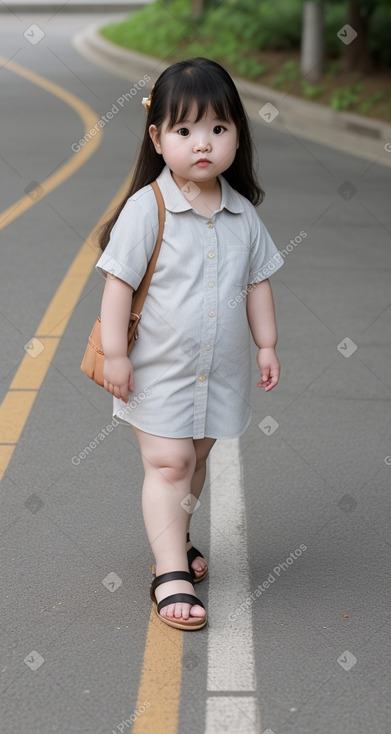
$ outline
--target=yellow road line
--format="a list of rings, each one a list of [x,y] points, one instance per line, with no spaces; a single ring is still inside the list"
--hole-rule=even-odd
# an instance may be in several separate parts
[[[37,200],[26,195],[17,201],[0,214],[0,229],[10,223],[33,205],[45,195],[49,193],[67,179],[85,163],[95,151],[100,144],[102,137],[102,130],[98,127],[96,134],[76,153],[52,175],[39,184],[43,190],[38,193]],[[84,121],[84,135],[95,126],[99,119],[94,111],[80,99],[65,89],[36,73],[0,55],[0,64],[3,68],[11,71],[56,96],[73,109]]]
[[[16,444],[22,432],[39,389],[43,381],[59,343],[59,339],[47,338],[62,335],[74,307],[97,257],[96,249],[88,238],[70,268],[63,282],[49,306],[33,340],[26,352],[0,408],[0,482],[9,464]],[[52,175],[40,183],[39,197],[24,196],[0,214],[0,230],[8,225],[42,198],[68,178],[83,165],[99,146],[102,136],[102,130],[98,127],[96,134],[76,153]],[[15,73],[59,98],[80,116],[84,124],[84,134],[96,124],[98,117],[92,109],[74,95],[56,84],[12,61],[0,56],[0,62],[3,68]]]
[[[183,632],[171,628],[158,620],[152,607],[145,646],[143,665],[137,701],[136,712],[140,712],[133,725],[132,734],[177,734],[180,699],[183,644]]]
[[[98,252],[92,241],[93,229],[64,277],[52,299],[29,345],[0,408],[0,481],[9,464],[14,450],[26,423],[38,392],[43,382],[69,320],[97,259]],[[168,627],[159,621],[152,608],[148,627],[142,671],[136,708],[141,714],[134,723],[133,734],[177,734],[182,669],[183,633]],[[92,110],[76,97],[60,87],[11,61],[6,64],[10,69],[59,97],[72,106],[83,119],[86,131],[95,124],[96,118]],[[100,141],[101,130],[83,149],[41,184],[45,195],[74,173],[93,153]],[[24,197],[0,215],[0,229],[10,223],[36,202],[29,197]],[[132,170],[96,225],[97,228],[117,206],[127,191],[133,171]],[[0,63],[7,60],[0,56]]]

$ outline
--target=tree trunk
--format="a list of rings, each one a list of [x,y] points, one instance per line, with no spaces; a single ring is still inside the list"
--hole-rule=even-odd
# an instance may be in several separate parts
[[[192,17],[194,20],[198,20],[202,14],[203,10],[203,0],[192,0],[191,5],[191,11]]]
[[[323,9],[321,0],[309,1],[303,3],[302,29],[301,50],[301,75],[308,81],[312,83],[316,83],[322,78],[324,67],[324,44],[323,21]]]
[[[343,69],[350,72],[355,71],[366,74],[371,73],[375,67],[372,60],[368,42],[370,22],[370,15],[364,18],[360,12],[360,4],[354,0],[348,0],[347,17],[347,23],[356,31],[357,36],[351,43],[346,46],[343,62]]]

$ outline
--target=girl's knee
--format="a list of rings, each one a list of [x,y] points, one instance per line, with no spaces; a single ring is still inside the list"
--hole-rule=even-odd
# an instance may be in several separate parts
[[[160,465],[159,470],[165,477],[172,484],[191,477],[194,472],[196,461],[195,453],[193,454],[186,454],[174,455],[162,457],[161,465]]]
[[[138,429],[134,429],[139,443],[145,474],[158,471],[172,483],[185,479],[188,475],[193,476],[196,460],[196,452],[192,439],[174,439],[157,436],[143,432]]]
[[[193,446],[190,443],[188,446],[172,447],[165,446],[165,450],[156,452],[154,456],[149,459],[149,466],[156,470],[167,479],[170,483],[174,484],[187,478],[191,478],[194,472],[196,464],[196,453]]]

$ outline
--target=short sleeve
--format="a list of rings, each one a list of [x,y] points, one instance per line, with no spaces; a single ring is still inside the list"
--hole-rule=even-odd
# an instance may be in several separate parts
[[[156,199],[151,186],[142,190],[143,194],[139,197],[140,192],[127,200],[111,232],[109,241],[104,251],[95,266],[96,269],[105,279],[109,273],[128,283],[134,290],[138,288],[146,270],[154,249],[158,232],[158,211]]]
[[[284,263],[283,258],[273,241],[266,227],[254,209],[254,218],[253,227],[254,235],[251,246],[250,263],[250,270],[248,284],[259,282],[268,278],[278,270]]]

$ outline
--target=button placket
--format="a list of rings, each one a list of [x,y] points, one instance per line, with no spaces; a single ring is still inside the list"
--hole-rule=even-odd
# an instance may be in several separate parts
[[[197,379],[195,389],[194,412],[194,437],[204,437],[206,418],[208,394],[208,380],[212,361],[216,335],[218,304],[217,299],[217,274],[218,270],[217,241],[214,223],[210,219],[202,224],[204,229],[203,236],[204,269],[203,278],[203,305],[201,343],[200,355],[197,365]]]

